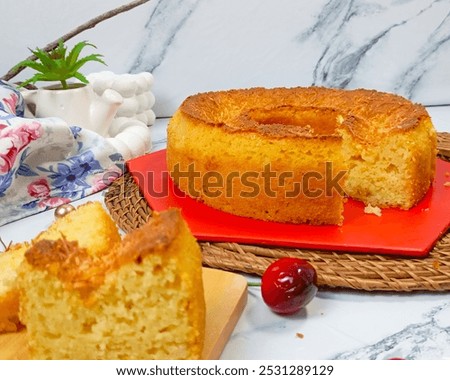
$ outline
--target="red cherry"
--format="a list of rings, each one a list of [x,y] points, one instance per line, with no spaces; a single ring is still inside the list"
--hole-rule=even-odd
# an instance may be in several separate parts
[[[314,267],[305,260],[296,258],[283,258],[274,262],[267,268],[262,277],[261,288],[262,298],[272,311],[281,314],[292,314],[298,311],[310,302],[317,292],[317,275]]]

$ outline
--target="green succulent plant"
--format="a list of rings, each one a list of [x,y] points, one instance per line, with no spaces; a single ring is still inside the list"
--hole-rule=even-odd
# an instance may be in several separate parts
[[[61,82],[61,86],[64,90],[68,88],[67,80],[74,77],[83,83],[88,83],[87,78],[78,70],[84,65],[89,62],[95,61],[105,65],[107,64],[102,60],[102,54],[91,54],[81,58],[79,57],[82,50],[88,46],[96,48],[96,46],[86,41],[82,41],[78,43],[68,52],[62,40],[60,40],[57,47],[49,52],[44,51],[38,48],[35,50],[28,49],[37,57],[37,61],[27,59],[18,63],[14,68],[27,67],[37,71],[33,76],[20,84],[20,88],[30,84],[34,84],[39,81],[57,81]]]

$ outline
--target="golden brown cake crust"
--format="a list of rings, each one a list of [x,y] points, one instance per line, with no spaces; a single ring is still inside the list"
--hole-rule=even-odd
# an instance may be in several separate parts
[[[123,240],[123,245],[128,245],[132,244],[134,248],[131,250],[126,250],[122,255],[127,254],[126,260],[131,261],[135,260],[139,257],[144,257],[148,252],[157,251],[163,251],[171,244],[178,234],[182,223],[182,219],[180,211],[177,209],[170,209],[165,212],[160,214],[155,212],[150,219],[148,223],[144,225],[141,229],[136,230],[133,234],[126,235]]]
[[[94,290],[104,283],[105,276],[110,272],[116,270],[124,264],[134,261],[140,261],[149,253],[166,249],[173,241],[178,234],[182,220],[180,212],[174,208],[161,214],[155,213],[146,225],[125,237],[122,244],[123,248],[112,247],[111,252],[100,257],[94,257],[88,254],[87,250],[79,247],[77,241],[69,241],[63,238],[56,240],[45,240],[37,241],[25,254],[25,260],[36,269],[44,270],[60,279],[65,284],[66,288],[79,291],[82,297],[87,297]]]
[[[62,238],[57,240],[42,240],[35,243],[25,254],[26,261],[32,266],[37,269],[45,271],[61,280],[67,289],[76,290],[79,292],[82,298],[87,298],[89,294],[104,282],[105,274],[112,268],[115,261],[113,257],[95,258],[89,255],[85,249],[79,247],[77,242],[71,241]]]
[[[188,116],[213,126],[219,126],[224,130],[235,133],[252,131],[263,134],[276,135],[283,137],[291,135],[293,129],[288,125],[280,124],[276,125],[272,124],[273,128],[264,128],[264,124],[254,123],[247,119],[242,111],[261,108],[283,107],[303,108],[312,107],[329,108],[343,114],[346,118],[346,125],[353,135],[366,141],[372,141],[380,134],[405,131],[418,126],[421,118],[429,117],[426,109],[421,105],[413,103],[398,95],[371,90],[362,89],[352,90],[344,90],[319,87],[299,87],[295,88],[255,88],[201,93],[188,97],[180,107],[180,111]],[[376,122],[377,128],[369,129],[367,123],[372,120]]]

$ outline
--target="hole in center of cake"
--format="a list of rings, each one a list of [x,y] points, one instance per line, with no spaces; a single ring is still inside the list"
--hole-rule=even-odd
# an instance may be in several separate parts
[[[287,105],[270,108],[252,109],[248,111],[246,116],[263,127],[275,128],[284,127],[291,129],[293,127],[299,131],[308,134],[328,136],[333,135],[337,135],[336,131],[341,124],[342,117],[335,109],[323,107],[298,107]]]

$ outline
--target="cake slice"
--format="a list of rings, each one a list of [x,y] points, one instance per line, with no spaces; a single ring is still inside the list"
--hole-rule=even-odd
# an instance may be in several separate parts
[[[90,256],[101,256],[109,253],[112,246],[121,242],[121,237],[114,222],[99,202],[89,202],[80,206],[70,213],[52,223],[48,229],[42,232],[34,239],[33,244],[43,240],[56,240],[64,238],[69,241],[77,241],[80,248],[84,248]],[[17,269],[22,262],[25,251],[29,248],[30,243],[14,244],[0,255],[0,333],[16,331],[19,325],[18,315],[19,303],[16,281]]]
[[[109,252],[111,246],[121,241],[121,238],[116,225],[100,202],[89,202],[79,206],[73,211],[61,218],[57,219],[51,224],[49,228],[40,233],[32,242],[43,240],[55,240],[64,238],[69,241],[77,241],[80,247],[87,249],[88,254],[95,256],[100,256]]]
[[[20,326],[20,323],[18,318],[19,300],[18,290],[16,286],[17,270],[23,259],[25,251],[30,247],[27,243],[11,245],[2,253],[0,253],[0,332],[16,332]]]
[[[55,241],[42,240],[34,244],[26,253],[26,259],[20,269],[19,277],[21,320],[26,324],[31,358],[40,359],[197,359],[201,357],[204,338],[205,310],[200,248],[177,210],[169,210],[151,218],[147,224],[129,234],[108,255],[92,257],[79,243],[62,238]]]

